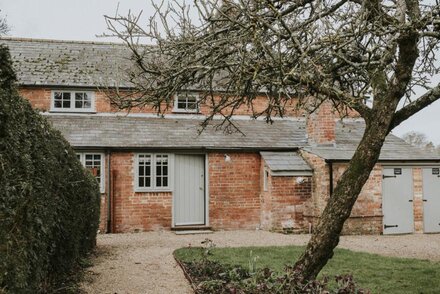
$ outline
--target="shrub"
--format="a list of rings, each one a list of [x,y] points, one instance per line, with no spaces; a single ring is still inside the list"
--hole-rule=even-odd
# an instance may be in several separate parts
[[[21,293],[47,292],[64,278],[71,270],[95,245],[99,219],[99,205],[100,197],[98,185],[92,175],[82,167],[71,147],[58,131],[53,130],[46,119],[34,111],[28,102],[19,96],[15,83],[15,76],[10,65],[10,57],[7,49],[0,45],[0,262],[0,292]]]

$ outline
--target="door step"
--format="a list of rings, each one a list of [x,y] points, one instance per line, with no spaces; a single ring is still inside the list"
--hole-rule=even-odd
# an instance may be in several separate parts
[[[211,234],[214,232],[211,230],[178,230],[173,232],[177,235],[185,235],[202,234]]]
[[[173,227],[170,229],[173,231],[187,231],[192,230],[190,231],[207,230],[211,230],[211,228],[210,226],[198,225],[185,226],[181,225],[183,226],[179,226]]]

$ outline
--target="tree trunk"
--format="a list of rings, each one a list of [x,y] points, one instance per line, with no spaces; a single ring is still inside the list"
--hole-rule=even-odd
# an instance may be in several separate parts
[[[381,111],[371,119],[367,123],[364,135],[357,149],[346,170],[341,177],[335,189],[333,194],[329,199],[326,206],[307,246],[305,251],[295,265],[296,268],[302,272],[304,278],[307,280],[315,279],[320,271],[332,257],[334,248],[338,245],[339,239],[344,223],[350,215],[353,207],[362,188],[366,182],[379,157],[382,146],[385,139],[389,132],[388,130],[393,116],[392,106],[390,104],[386,111]]]

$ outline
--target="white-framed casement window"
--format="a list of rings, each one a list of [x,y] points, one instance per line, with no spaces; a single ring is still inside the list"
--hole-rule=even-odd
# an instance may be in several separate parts
[[[135,163],[135,192],[162,191],[170,191],[172,188],[171,172],[172,168],[172,158],[171,154],[147,153],[136,154]]]
[[[94,93],[90,91],[80,91],[58,90],[54,90],[51,94],[51,111],[70,112],[94,112],[95,108]]]
[[[92,174],[96,179],[99,184],[100,188],[100,192],[103,193],[105,192],[104,173],[104,154],[102,153],[76,153],[78,159],[86,169],[89,169]]]
[[[198,94],[194,93],[180,93],[175,95],[174,103],[174,107],[173,111],[176,112],[183,112],[198,113],[199,111],[199,98]]]

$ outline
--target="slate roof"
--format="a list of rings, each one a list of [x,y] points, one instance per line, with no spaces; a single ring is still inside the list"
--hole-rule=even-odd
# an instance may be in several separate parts
[[[209,126],[199,135],[197,131],[200,127],[202,119],[180,119],[168,118],[96,115],[48,115],[47,117],[56,129],[60,130],[71,145],[77,148],[100,148],[107,147],[128,149],[132,148],[165,149],[236,149],[245,150],[249,149],[264,150],[290,150],[305,146],[306,142],[304,121],[283,120],[275,121],[272,125],[260,120],[240,120],[234,122],[244,134],[236,132],[230,134],[214,129],[219,122],[215,122]]]
[[[351,121],[349,122],[338,122],[336,126],[336,144],[334,147],[326,146],[309,146],[304,149],[325,159],[337,161],[339,160],[343,161],[351,159],[362,137],[365,127],[365,123],[360,121]],[[381,151],[379,160],[384,161],[413,161],[436,160],[440,160],[440,155],[434,152],[430,152],[410,145],[403,140],[390,133],[386,139]]]
[[[90,42],[28,39],[6,38],[0,38],[0,43],[9,47],[19,82],[22,85],[62,86],[79,87],[116,86],[125,88],[133,85],[126,81],[124,74],[131,63],[129,59],[131,55],[124,44]]]
[[[266,152],[260,152],[261,155],[270,169],[272,171],[277,172],[300,171],[298,172],[307,171],[312,172],[311,168],[299,154],[295,152],[270,152],[264,151]]]

